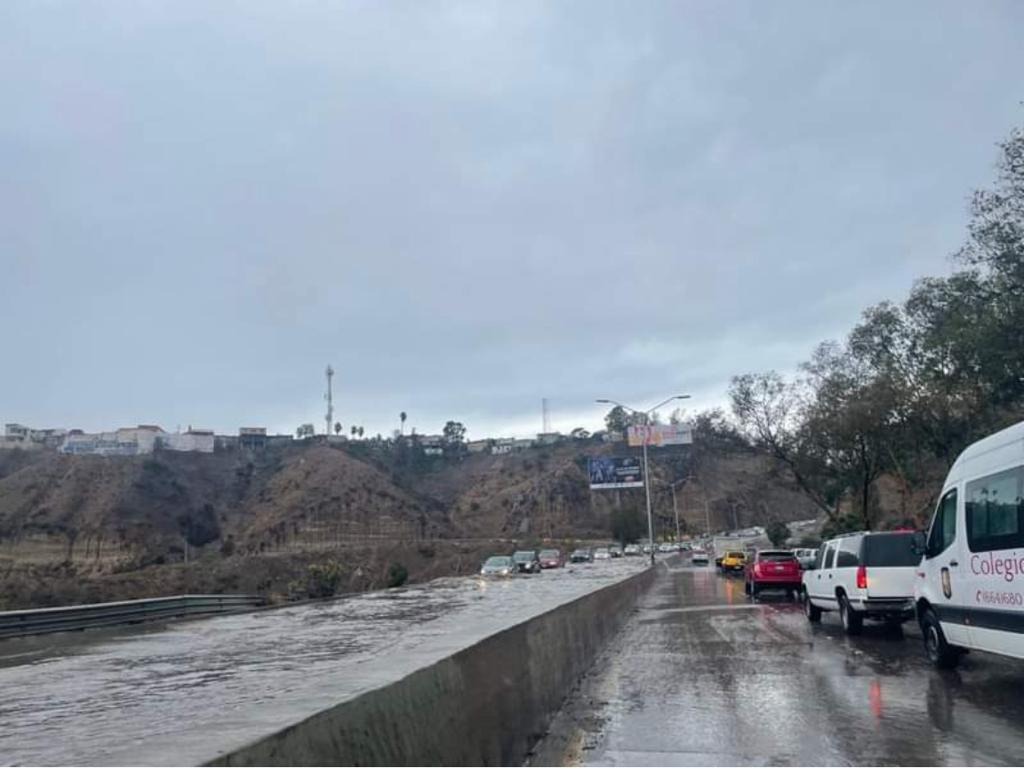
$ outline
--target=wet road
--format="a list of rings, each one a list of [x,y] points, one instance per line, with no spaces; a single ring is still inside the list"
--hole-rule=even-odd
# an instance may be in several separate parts
[[[742,581],[679,562],[662,573],[617,639],[603,653],[589,675],[571,695],[530,762],[536,765],[859,765],[1019,764],[1024,757],[1024,664],[976,652],[965,659],[959,672],[935,672],[924,659],[919,630],[910,622],[902,633],[868,622],[860,638],[846,638],[835,615],[826,614],[820,626],[810,626],[797,605],[769,594],[756,604],[744,595]]]
[[[397,679],[507,627],[643,569],[642,559],[626,559],[578,566],[510,579],[455,578],[333,601],[135,629],[96,631],[0,641],[0,764],[194,764],[209,760],[354,696]]]

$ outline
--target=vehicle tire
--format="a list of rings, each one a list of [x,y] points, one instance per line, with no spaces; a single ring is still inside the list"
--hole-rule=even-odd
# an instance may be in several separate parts
[[[756,600],[758,596],[760,591],[759,587],[756,582],[751,582],[751,590],[750,595]]]
[[[924,639],[925,651],[929,659],[936,668],[949,670],[955,668],[959,662],[961,652],[959,648],[949,644],[946,640],[936,615],[933,610],[929,608],[924,613],[921,620],[921,628]]]
[[[745,581],[744,586],[745,594],[748,595],[752,595],[751,585],[749,581]]]
[[[814,606],[810,600],[808,593],[806,591],[802,591],[802,597],[804,612],[809,622],[816,623],[821,622],[822,610],[818,607]]]
[[[841,623],[847,635],[853,636],[861,633],[863,626],[863,617],[861,613],[853,609],[844,595],[840,595],[839,600],[839,610]]]

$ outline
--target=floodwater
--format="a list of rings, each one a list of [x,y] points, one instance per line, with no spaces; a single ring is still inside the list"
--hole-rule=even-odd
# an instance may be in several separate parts
[[[505,579],[447,578],[416,586],[244,614],[125,629],[59,634],[0,642],[0,764],[198,764],[251,742],[329,707],[407,675],[503,629],[635,573],[644,567],[644,559],[633,558],[582,565]]]
[[[744,595],[742,579],[718,576],[713,568],[695,567],[677,560],[673,567],[659,570],[658,578],[620,634],[599,657],[589,674],[570,696],[531,758],[534,765],[924,765],[1019,764],[1024,757],[1024,663],[974,651],[956,672],[934,671],[924,658],[919,631],[911,620],[901,631],[867,621],[862,637],[846,638],[834,614],[826,614],[820,625],[810,625],[798,605],[768,593],[756,602]]]

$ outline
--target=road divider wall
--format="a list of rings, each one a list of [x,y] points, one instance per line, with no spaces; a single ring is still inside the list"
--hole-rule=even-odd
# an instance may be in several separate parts
[[[654,568],[647,569],[499,632],[402,679],[332,707],[251,744],[210,761],[208,765],[243,766],[268,765],[519,765],[546,729],[551,717],[612,635],[620,629],[640,595],[654,579]]]

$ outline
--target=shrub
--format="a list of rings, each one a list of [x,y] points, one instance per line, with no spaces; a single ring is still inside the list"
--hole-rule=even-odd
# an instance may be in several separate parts
[[[408,579],[408,572],[405,566],[399,563],[391,563],[388,569],[387,578],[387,587],[391,588],[403,585]]]
[[[341,565],[335,562],[328,562],[319,564],[313,564],[308,567],[307,574],[307,593],[310,598],[325,598],[335,595],[340,584],[343,575]]]

